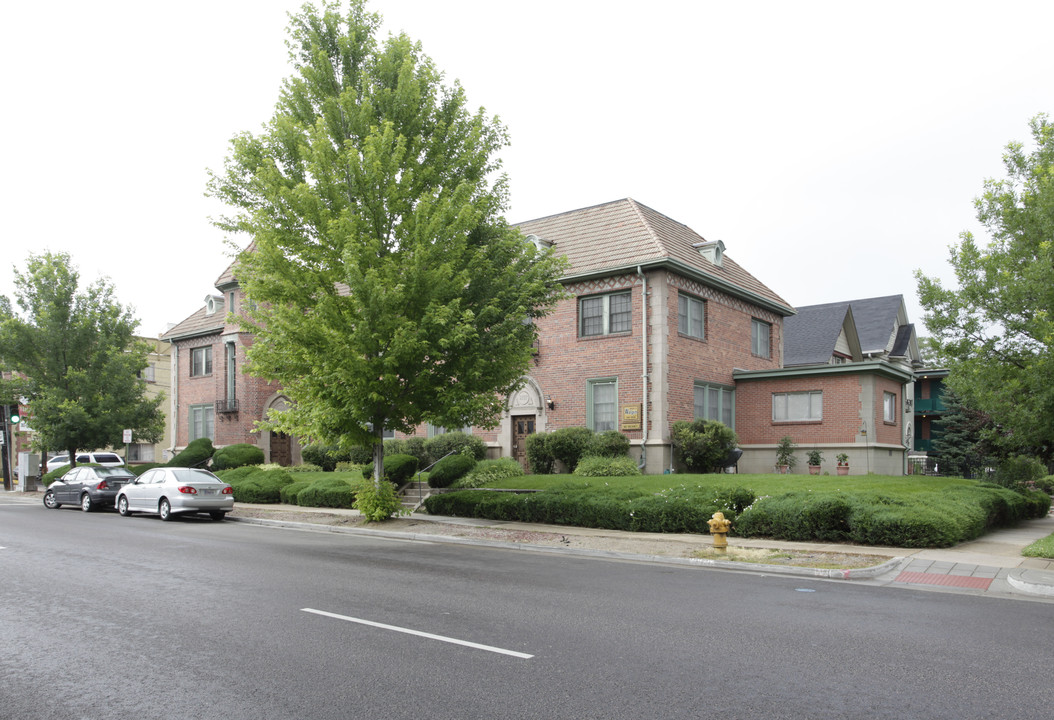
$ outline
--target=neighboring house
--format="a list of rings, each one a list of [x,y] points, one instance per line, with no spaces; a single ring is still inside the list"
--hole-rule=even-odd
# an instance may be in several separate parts
[[[947,407],[943,404],[944,383],[949,374],[948,369],[938,368],[931,368],[920,371],[916,379],[912,411],[914,412],[915,432],[911,457],[924,471],[928,466],[925,459],[933,449],[933,442],[942,435],[942,419]]]
[[[206,297],[202,308],[163,334],[160,338],[172,345],[173,386],[171,414],[174,420],[173,451],[179,451],[196,438],[207,437],[217,446],[244,443],[255,444],[263,450],[266,461],[283,465],[300,464],[302,448],[296,439],[283,434],[256,430],[255,423],[266,418],[271,410],[287,407],[288,401],[278,386],[242,372],[246,348],[252,344],[252,336],[242,331],[234,320],[240,309],[243,295],[234,276],[232,264],[214,283],[220,294]]]
[[[172,371],[171,345],[159,338],[139,337],[137,339],[147,344],[150,348],[147,358],[148,366],[139,374],[146,384],[146,397],[154,398],[163,393],[167,399],[162,404],[161,409],[165,416],[165,425],[164,434],[161,441],[155,444],[133,442],[124,449],[125,460],[130,463],[165,462],[170,458],[168,451],[172,446],[172,436],[174,428],[174,420],[172,412]]]
[[[820,448],[830,469],[841,451],[850,455],[851,473],[902,473],[914,435],[911,407],[903,399],[914,397],[915,370],[921,365],[915,334],[900,295],[795,308],[726,255],[724,242],[707,240],[688,227],[629,198],[517,224],[527,240],[566,257],[570,266],[561,281],[569,294],[550,315],[537,320],[538,341],[532,365],[493,429],[468,428],[487,443],[490,457],[511,456],[526,465],[526,436],[569,426],[622,431],[631,441],[631,453],[648,474],[674,469],[670,430],[675,421],[704,417],[721,421],[737,430],[744,453],[738,469],[748,472],[772,472],[777,440],[789,434],[802,452],[797,472],[805,472],[804,450]],[[250,337],[227,321],[227,311],[237,312],[241,296],[231,267],[215,283],[221,295],[207,297],[205,307],[162,336],[173,344],[175,444],[179,449],[196,436],[209,436],[217,446],[243,441],[258,444],[272,462],[299,462],[299,445],[292,439],[253,430],[253,423],[287,402],[279,387],[244,375],[240,369]],[[415,434],[429,437],[447,430],[423,425]]]

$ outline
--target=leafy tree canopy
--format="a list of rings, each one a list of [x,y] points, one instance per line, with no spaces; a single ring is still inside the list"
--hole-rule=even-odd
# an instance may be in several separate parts
[[[443,427],[492,424],[528,368],[536,332],[532,320],[548,313],[562,293],[556,281],[565,266],[560,259],[536,249],[503,221],[507,187],[494,153],[508,143],[504,127],[481,110],[470,114],[460,84],[445,85],[439,70],[417,44],[402,34],[378,41],[379,16],[366,12],[363,1],[353,0],[345,14],[332,2],[291,17],[287,43],[294,72],[284,83],[274,115],[258,135],[242,134],[233,139],[223,172],[212,175],[209,192],[236,210],[216,224],[229,231],[247,233],[253,243],[239,258],[235,275],[252,303],[244,324],[257,336],[248,353],[248,371],[281,384],[294,404],[269,418],[273,428],[327,444],[374,446],[376,479],[383,475],[382,429],[409,431],[424,420]]]
[[[975,200],[978,218],[992,237],[986,247],[980,247],[968,231],[961,234],[959,243],[951,248],[950,259],[959,287],[946,289],[939,281],[916,271],[920,301],[925,311],[925,324],[940,345],[950,371],[948,384],[966,405],[988,415],[1001,429],[1004,445],[1050,457],[1054,443],[1054,297],[1054,129],[1045,115],[1039,115],[1029,123],[1035,147],[1028,152],[1020,142],[1010,142],[1003,157],[1007,178],[986,180],[984,194]]]
[[[2,394],[24,396],[29,402],[35,447],[40,450],[67,450],[75,466],[75,451],[95,449],[120,444],[124,428],[132,428],[138,441],[159,442],[165,421],[159,408],[163,398],[146,399],[144,382],[137,376],[147,365],[148,347],[132,335],[136,324],[131,310],[116,302],[111,284],[101,279],[82,291],[79,286],[79,276],[66,253],[45,253],[28,257],[25,272],[15,272],[17,311],[7,298],[0,300],[0,364],[17,374]]]

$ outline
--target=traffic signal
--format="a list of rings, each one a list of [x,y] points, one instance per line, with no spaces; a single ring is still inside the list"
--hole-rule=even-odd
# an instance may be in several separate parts
[[[20,422],[20,416],[17,410],[11,412],[10,417],[10,422],[13,426]]]

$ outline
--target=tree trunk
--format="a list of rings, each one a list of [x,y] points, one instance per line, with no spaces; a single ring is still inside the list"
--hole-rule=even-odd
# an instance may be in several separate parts
[[[375,436],[373,448],[374,468],[374,475],[373,477],[375,486],[380,487],[380,483],[384,476],[383,469],[384,450],[383,443],[383,430],[375,430],[380,426],[375,423],[374,426],[376,435]]]

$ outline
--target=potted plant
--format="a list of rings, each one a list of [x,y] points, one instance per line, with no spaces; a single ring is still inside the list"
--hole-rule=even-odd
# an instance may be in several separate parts
[[[791,468],[795,467],[796,459],[794,453],[796,446],[790,436],[784,436],[778,443],[776,451],[776,463],[778,474],[788,474]]]
[[[823,460],[823,455],[821,450],[814,449],[807,452],[809,470],[809,474],[816,475],[820,474],[820,467]]]
[[[849,469],[848,456],[845,452],[837,454],[836,458],[837,462],[837,466],[836,470],[838,475],[848,475]]]

